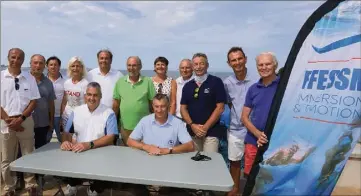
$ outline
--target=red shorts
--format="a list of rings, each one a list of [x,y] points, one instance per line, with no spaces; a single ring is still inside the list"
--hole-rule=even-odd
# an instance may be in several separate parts
[[[254,160],[255,160],[258,148],[255,146],[251,144],[246,144],[245,147],[245,163],[244,172],[246,175],[250,175],[249,174],[253,165]]]

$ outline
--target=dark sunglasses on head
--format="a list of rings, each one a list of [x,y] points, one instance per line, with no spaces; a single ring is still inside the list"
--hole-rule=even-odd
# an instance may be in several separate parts
[[[197,99],[198,97],[199,87],[197,87],[194,92],[194,98]]]
[[[158,94],[161,94],[162,92],[162,90],[163,86],[161,82],[158,86]]]
[[[19,83],[19,79],[17,78],[14,79],[15,83],[15,89],[18,90],[19,90],[20,86],[18,83]]]

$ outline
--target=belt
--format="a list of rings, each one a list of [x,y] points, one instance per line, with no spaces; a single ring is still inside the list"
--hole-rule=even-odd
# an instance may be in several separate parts
[[[23,116],[21,115],[17,115],[13,116],[9,116],[9,118],[17,118]]]

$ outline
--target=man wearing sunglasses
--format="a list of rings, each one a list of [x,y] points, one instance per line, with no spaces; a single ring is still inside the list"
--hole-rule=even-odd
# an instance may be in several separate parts
[[[0,191],[6,195],[15,195],[15,179],[11,174],[9,165],[16,159],[17,150],[19,145],[23,155],[30,154],[34,149],[34,122],[31,114],[36,106],[36,100],[40,98],[40,95],[36,81],[33,76],[28,73],[21,71],[21,67],[24,61],[25,54],[20,48],[11,48],[8,53],[8,58],[9,64],[8,69],[1,71],[1,132],[0,137],[2,145],[1,147],[2,153],[2,160],[1,164],[2,168],[2,173],[4,180],[4,190]],[[29,193],[29,195],[37,195],[37,183],[33,174],[24,174],[25,186]]]
[[[197,53],[192,57],[193,66],[193,70],[195,74],[195,78],[184,85],[181,101],[181,113],[182,117],[187,124],[188,131],[193,138],[200,151],[213,152],[218,152],[219,144],[219,138],[224,137],[227,133],[220,124],[220,117],[224,109],[224,105],[226,102],[226,94],[224,85],[221,79],[215,76],[208,74],[207,71],[209,67],[208,59],[206,55],[202,53]]]

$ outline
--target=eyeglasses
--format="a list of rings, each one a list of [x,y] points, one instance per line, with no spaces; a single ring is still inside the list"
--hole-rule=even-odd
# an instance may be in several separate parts
[[[19,83],[18,85],[19,79],[17,78],[14,79],[15,83],[15,89],[18,90],[19,90],[20,86]]]
[[[162,90],[163,86],[161,82],[158,86],[158,94],[161,94],[162,92]]]
[[[197,87],[194,92],[194,98],[197,99],[198,97],[199,87]]]

